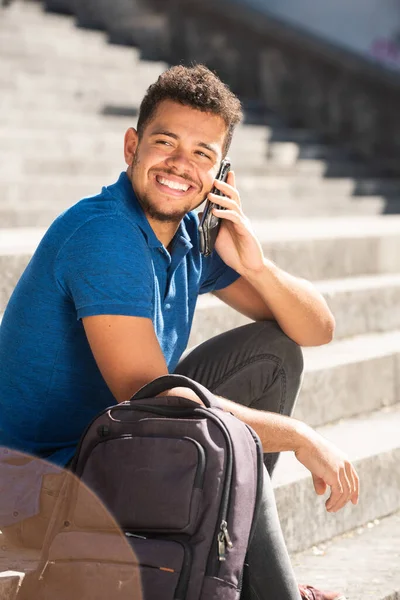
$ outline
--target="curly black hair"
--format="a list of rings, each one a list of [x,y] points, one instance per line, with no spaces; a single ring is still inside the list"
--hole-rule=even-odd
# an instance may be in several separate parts
[[[180,65],[172,67],[161,74],[156,82],[149,87],[140,105],[137,127],[138,134],[140,139],[146,126],[151,120],[159,104],[165,100],[171,100],[204,112],[208,112],[220,116],[226,124],[227,132],[223,152],[225,156],[230,146],[235,126],[242,120],[243,115],[241,102],[229,88],[215,74],[202,64],[198,64],[190,67]]]

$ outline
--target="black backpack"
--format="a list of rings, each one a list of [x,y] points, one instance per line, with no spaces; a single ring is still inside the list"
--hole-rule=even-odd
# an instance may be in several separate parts
[[[67,477],[47,533],[41,563],[34,578],[27,582],[34,597],[43,600],[101,599],[137,600],[239,600],[241,593],[246,553],[255,525],[263,480],[263,459],[260,441],[250,427],[218,407],[218,401],[206,388],[183,376],[169,375],[158,378],[144,387],[129,401],[110,407],[95,418],[82,437],[71,470],[76,476]],[[181,397],[156,397],[159,393],[177,386],[188,387],[196,392],[205,406]]]

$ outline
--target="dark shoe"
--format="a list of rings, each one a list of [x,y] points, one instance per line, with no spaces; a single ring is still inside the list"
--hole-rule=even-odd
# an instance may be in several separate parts
[[[342,594],[337,592],[316,590],[318,589],[311,586],[305,585],[299,585],[299,589],[302,600],[346,600],[346,597]]]

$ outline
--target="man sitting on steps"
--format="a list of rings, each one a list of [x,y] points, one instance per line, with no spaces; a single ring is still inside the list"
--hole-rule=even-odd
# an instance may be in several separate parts
[[[0,444],[27,452],[65,466],[72,458],[82,432],[95,415],[111,404],[128,400],[142,385],[171,371],[196,380],[221,397],[222,406],[253,427],[262,441],[268,473],[271,477],[280,451],[294,451],[297,459],[311,471],[317,495],[332,490],[325,509],[335,513],[348,502],[358,502],[358,476],[346,456],[308,426],[291,417],[301,384],[303,365],[301,346],[318,346],[332,341],[335,321],[325,301],[310,282],[289,275],[266,258],[242,209],[233,171],[225,183],[213,182],[222,159],[227,155],[234,129],[242,117],[240,102],[218,78],[203,66],[179,67],[170,68],[149,89],[141,105],[137,129],[129,129],[125,136],[125,158],[128,168],[115,184],[104,188],[98,196],[86,198],[66,211],[51,225],[22,276],[8,304],[0,330]],[[265,599],[339,600],[343,595],[297,586],[279,524],[270,478],[266,475],[262,509],[249,553],[251,597]],[[255,322],[213,337],[185,354],[198,294],[210,292]],[[209,194],[214,183],[226,196],[217,200],[226,210],[214,213],[223,220],[214,251],[207,259],[199,252],[197,208]],[[24,543],[22,524],[16,524],[8,534],[19,535]],[[179,394],[200,401],[190,390],[177,388]]]

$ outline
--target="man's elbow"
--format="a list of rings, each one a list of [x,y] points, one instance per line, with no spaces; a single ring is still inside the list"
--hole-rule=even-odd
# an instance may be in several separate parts
[[[333,340],[335,332],[336,324],[334,316],[331,313],[324,321],[321,327],[319,338],[319,343],[314,345],[325,345],[329,343]]]
[[[313,329],[311,334],[311,330],[308,331],[306,336],[304,336],[304,339],[296,340],[298,344],[304,347],[315,347],[324,345],[328,344],[333,340],[335,331],[335,320],[333,316],[331,316],[319,324],[319,326]]]

